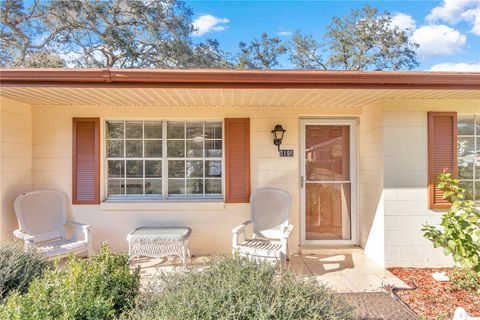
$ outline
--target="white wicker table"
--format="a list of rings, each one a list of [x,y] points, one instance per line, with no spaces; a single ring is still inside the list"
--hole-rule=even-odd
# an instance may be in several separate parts
[[[145,256],[157,258],[173,255],[180,257],[185,265],[186,261],[186,257],[190,257],[190,251],[188,247],[188,240],[191,233],[191,229],[187,227],[142,227],[134,230],[128,234],[127,239],[129,246],[129,259],[137,258],[141,256]]]

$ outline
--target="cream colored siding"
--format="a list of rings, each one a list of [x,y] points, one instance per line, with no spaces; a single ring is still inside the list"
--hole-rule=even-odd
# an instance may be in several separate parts
[[[4,98],[0,99],[0,211],[0,240],[12,236],[12,232],[17,226],[15,215],[13,208],[13,201],[20,193],[31,190],[32,179],[31,175],[32,161],[31,109],[30,105]]]
[[[440,221],[442,211],[428,209],[428,197],[427,186],[428,182],[427,143],[427,111],[455,111],[461,114],[480,114],[480,100],[386,100],[384,106],[384,162],[385,170],[384,174],[385,237],[385,262],[387,266],[404,266],[425,267],[446,266],[451,265],[451,259],[445,257],[440,249],[433,249],[431,242],[425,239],[421,230],[422,224],[426,222],[436,223]]]
[[[383,204],[383,106],[382,101],[362,108],[362,115],[360,124],[359,143],[359,222],[360,245],[365,249],[365,254],[383,266],[384,260],[384,238],[383,229],[384,225]]]
[[[73,117],[100,117],[103,121],[109,119],[223,119],[229,117],[249,117],[251,121],[251,172],[252,190],[261,187],[278,187],[287,190],[292,196],[293,201],[291,221],[296,227],[290,241],[292,252],[296,251],[299,240],[299,192],[298,170],[299,118],[321,116],[360,116],[360,109],[297,108],[261,108],[177,107],[108,107],[70,106],[33,106],[33,188],[58,188],[71,196],[71,126]],[[249,204],[207,204],[197,206],[194,202],[189,205],[160,203],[155,204],[120,207],[116,204],[105,203],[101,205],[77,205],[72,207],[71,217],[80,222],[92,225],[93,240],[97,248],[102,241],[106,241],[116,250],[126,250],[126,235],[134,228],[139,226],[186,225],[192,227],[191,246],[194,253],[228,252],[231,245],[231,228],[249,218]],[[279,158],[277,150],[272,141],[272,136],[270,132],[277,123],[281,123],[287,131],[281,148],[296,150],[294,158]]]

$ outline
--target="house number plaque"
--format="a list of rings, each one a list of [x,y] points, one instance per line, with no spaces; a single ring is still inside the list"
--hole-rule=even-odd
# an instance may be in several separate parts
[[[280,150],[279,152],[279,156],[282,157],[294,157],[294,150],[288,149],[284,150]]]

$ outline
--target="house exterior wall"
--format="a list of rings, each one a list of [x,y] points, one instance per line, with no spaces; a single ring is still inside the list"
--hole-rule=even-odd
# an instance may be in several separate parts
[[[365,255],[366,255],[381,265],[384,265],[384,237],[383,184],[383,116],[383,101],[363,107],[359,129],[359,219],[359,224],[360,246],[364,248]]]
[[[23,192],[31,190],[32,179],[31,175],[32,165],[31,109],[30,105],[4,98],[0,99],[0,240],[12,236],[12,231],[17,228],[17,224],[13,206],[13,202],[17,196]]]
[[[262,187],[276,187],[286,189],[292,196],[291,222],[296,227],[290,239],[291,252],[297,251],[299,240],[299,155],[299,119],[303,117],[338,116],[360,117],[360,108],[337,108],[258,108],[187,107],[181,108],[152,107],[32,106],[33,158],[32,183],[34,189],[47,188],[59,189],[71,196],[72,171],[72,117],[101,117],[103,134],[103,120],[110,119],[222,119],[229,117],[250,117],[251,135],[251,180],[252,190]],[[153,225],[186,225],[192,227],[190,246],[194,254],[228,252],[231,246],[231,229],[249,218],[249,204],[199,203],[113,203],[107,202],[100,205],[75,205],[71,207],[70,218],[82,223],[91,224],[94,246],[98,247],[101,242],[106,241],[116,250],[127,250],[126,236],[134,227]],[[295,154],[294,158],[280,158],[272,140],[271,129],[280,122],[287,131],[282,146],[286,149],[293,149]]]
[[[384,178],[385,241],[385,266],[402,266],[425,267],[447,266],[451,265],[451,259],[443,255],[442,249],[433,249],[431,242],[425,239],[421,230],[422,225],[426,222],[435,224],[440,221],[442,210],[432,210],[428,208],[428,154],[427,115],[428,111],[455,111],[459,114],[480,114],[480,100],[435,100],[431,99],[406,100],[385,100],[384,105]]]
[[[417,99],[386,100],[359,108],[311,108],[181,107],[157,107],[33,106],[2,98],[0,106],[0,142],[0,204],[1,208],[0,236],[4,238],[17,226],[12,203],[19,193],[33,189],[50,188],[62,190],[71,198],[72,170],[72,117],[101,117],[103,139],[103,121],[109,119],[223,119],[227,117],[247,117],[251,119],[251,176],[252,190],[261,187],[280,187],[291,193],[293,202],[291,220],[295,227],[290,243],[291,252],[297,251],[300,242],[299,159],[299,119],[311,117],[356,117],[360,118],[358,140],[359,242],[368,257],[386,266],[413,266],[418,267],[451,265],[450,259],[424,239],[420,229],[424,222],[439,223],[442,211],[428,209],[427,178],[427,111],[455,111],[461,114],[480,114],[480,100],[449,100]],[[193,228],[190,245],[194,254],[228,252],[231,244],[231,228],[249,218],[249,204],[199,203],[117,203],[105,202],[99,205],[71,205],[69,215],[71,219],[92,225],[93,240],[96,248],[106,240],[114,250],[126,250],[126,235],[135,227],[149,225],[187,225]],[[270,131],[279,122],[287,130],[282,148],[295,150],[294,158],[279,158]]]

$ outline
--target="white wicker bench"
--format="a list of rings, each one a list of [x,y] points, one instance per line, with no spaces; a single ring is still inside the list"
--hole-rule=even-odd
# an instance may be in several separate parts
[[[180,257],[185,266],[187,256],[190,257],[190,251],[188,247],[188,239],[191,233],[191,229],[187,227],[142,227],[134,230],[128,234],[127,239],[129,246],[129,256],[130,260],[142,256],[146,256],[156,258],[164,257],[172,255]]]

